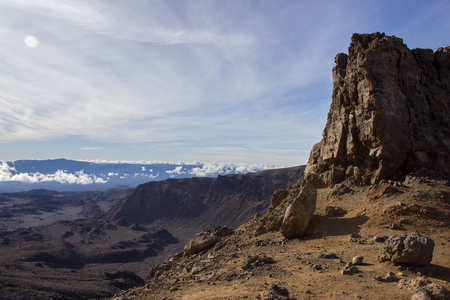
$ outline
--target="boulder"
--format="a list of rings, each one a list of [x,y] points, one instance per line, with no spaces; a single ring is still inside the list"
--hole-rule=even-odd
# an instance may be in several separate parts
[[[184,248],[184,251],[187,256],[190,256],[210,247],[214,245],[218,242],[218,238],[216,236],[212,235],[200,235],[202,236],[197,236],[186,244]]]
[[[434,242],[432,239],[417,233],[409,233],[411,234],[396,235],[389,237],[380,248],[378,256],[379,261],[391,261],[394,263],[401,263],[419,265],[429,265],[432,259],[434,247]]]
[[[297,196],[287,208],[285,212],[281,227],[281,232],[285,238],[296,238],[302,235],[306,230],[312,217],[316,207],[317,190],[311,184],[306,184]]]

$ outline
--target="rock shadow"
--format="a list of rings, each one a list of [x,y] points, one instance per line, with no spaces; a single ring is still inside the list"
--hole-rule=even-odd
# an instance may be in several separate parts
[[[435,271],[434,274],[429,276],[430,277],[446,281],[446,282],[450,282],[450,268],[444,266],[433,264],[429,265],[436,270]]]
[[[353,233],[357,233],[361,230],[360,226],[368,221],[369,218],[366,216],[360,216],[349,218],[336,218],[318,215],[314,215],[311,221],[307,231],[308,234],[319,234],[331,236],[348,235]]]

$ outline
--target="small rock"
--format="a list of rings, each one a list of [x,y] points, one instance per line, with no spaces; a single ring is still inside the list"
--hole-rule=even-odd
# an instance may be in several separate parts
[[[394,230],[401,229],[401,226],[397,223],[392,223],[389,228]]]
[[[310,289],[306,289],[305,293],[308,294],[312,294],[312,290]]]
[[[271,257],[263,256],[259,257],[261,256],[255,255],[257,256],[249,256],[245,261],[243,267],[242,265],[242,269],[246,270],[247,269],[258,267],[262,265],[269,264],[274,264],[275,262]]]
[[[194,266],[196,267],[193,267],[191,271],[191,275],[194,275],[200,273],[204,268],[198,266]]]
[[[359,271],[359,269],[358,268],[353,266],[349,266],[347,265],[341,272],[341,274],[346,275],[353,275],[354,273],[358,273]]]
[[[329,217],[339,217],[343,216],[348,212],[341,207],[339,206],[326,206],[325,209],[325,215]]]
[[[208,281],[210,280],[214,277],[214,273],[208,273],[210,274],[203,275],[203,276],[199,278],[199,281]]]
[[[353,256],[352,263],[354,265],[361,265],[363,262],[364,257],[362,256],[355,256],[354,258]]]
[[[270,289],[262,292],[260,296],[261,300],[290,300],[289,295],[289,293],[287,289],[280,288],[278,285],[273,284]]]
[[[381,235],[375,235],[373,239],[374,241],[375,242],[380,243],[384,243],[388,238],[387,236]]]
[[[322,253],[318,255],[318,258],[329,259],[338,259],[338,256],[334,253]]]
[[[379,276],[374,276],[374,279],[378,281],[385,282],[391,282],[398,281],[398,280],[397,276],[393,273],[392,272],[388,272],[385,277]]]
[[[232,228],[228,226],[219,226],[215,228],[213,232],[213,235],[218,237],[222,237],[234,234],[235,230]]]
[[[385,277],[385,281],[387,282],[391,282],[398,281],[398,279],[394,273],[390,272],[388,272]]]
[[[432,299],[428,294],[425,289],[421,289],[417,291],[413,294],[413,295],[411,299],[414,300],[432,300]]]

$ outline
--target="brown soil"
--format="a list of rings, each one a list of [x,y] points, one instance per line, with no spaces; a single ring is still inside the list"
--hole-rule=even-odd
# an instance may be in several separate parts
[[[147,280],[146,285],[120,293],[113,299],[260,299],[261,292],[270,288],[272,284],[288,289],[290,296],[299,299],[411,299],[413,287],[407,283],[410,279],[425,278],[450,290],[450,185],[448,181],[408,176],[404,183],[384,182],[374,186],[318,190],[317,210],[306,235],[299,239],[287,240],[278,232],[271,232],[257,236],[252,221],[239,227],[233,235],[226,237],[213,247],[193,256],[176,255],[166,260],[165,264],[156,268],[156,274]],[[432,238],[435,242],[434,257],[429,267],[396,266],[390,262],[379,262],[377,258],[378,249],[381,244],[374,237],[380,235],[387,236],[417,231]],[[356,255],[364,256],[363,264],[357,266],[359,273],[344,276],[341,272],[347,263]],[[326,216],[326,206],[339,206],[347,212],[341,217]],[[396,274],[400,282],[384,282],[375,280],[374,276],[383,276],[390,271]],[[333,253],[338,258],[324,258]]]

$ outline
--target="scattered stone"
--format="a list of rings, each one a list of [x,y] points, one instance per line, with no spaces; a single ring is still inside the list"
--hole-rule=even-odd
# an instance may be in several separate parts
[[[287,208],[284,216],[280,230],[284,237],[291,239],[292,238],[296,238],[302,235],[306,230],[312,217],[316,207],[317,190],[311,184],[307,184],[293,201]]]
[[[213,278],[215,274],[214,273],[210,273],[205,275],[204,275],[199,278],[199,281],[208,281],[212,279]]]
[[[184,248],[185,253],[188,257],[212,246],[218,242],[218,238],[216,236],[210,235],[200,235],[202,236],[197,236],[186,244]]]
[[[406,290],[414,290],[420,287],[427,286],[425,285],[431,284],[431,281],[426,278],[422,277],[421,277],[410,280],[405,280],[407,279],[400,280],[398,284],[398,288]]]
[[[346,185],[342,183],[338,183],[340,184],[335,184],[333,188],[333,191],[331,192],[331,196],[338,196],[346,194],[349,194],[353,192],[353,190]]]
[[[450,294],[448,290],[446,290],[443,286],[433,283],[428,285],[415,289],[412,298],[412,300],[426,300],[431,299],[429,300],[442,299],[450,299]]]
[[[162,264],[152,267],[151,269],[148,276],[146,277],[147,281],[153,278],[154,277],[158,277],[166,271],[170,269],[172,267],[168,264]]]
[[[310,289],[306,289],[305,293],[308,294],[312,294],[312,290]]]
[[[355,256],[354,258],[353,256],[352,263],[354,265],[361,265],[363,262],[364,257],[362,256]]]
[[[334,253],[322,253],[318,255],[318,258],[329,259],[339,259],[339,257]]]
[[[325,209],[325,215],[329,217],[341,217],[345,215],[348,212],[341,207],[339,206],[326,206]]]
[[[397,223],[396,222],[392,223],[389,227],[390,229],[397,230],[401,229],[401,226]]]
[[[271,257],[263,256],[261,257],[257,255],[255,256],[249,256],[245,261],[243,266],[242,267],[244,270],[261,266],[267,264],[274,264],[275,262]]]
[[[352,265],[353,264],[349,262],[341,272],[341,274],[346,275],[353,275],[354,273],[358,273],[360,272],[358,268]]]
[[[397,276],[393,273],[392,272],[388,272],[384,277],[380,276],[374,276],[374,279],[378,281],[385,282],[393,282],[398,281],[398,280]]]
[[[420,265],[429,265],[432,259],[434,247],[434,243],[432,239],[417,233],[411,233],[409,234],[397,235],[389,237],[380,248],[378,258],[381,262],[390,260],[394,263],[402,263]]]
[[[373,239],[374,242],[380,243],[384,243],[388,238],[387,236],[381,235],[375,235]]]
[[[413,295],[411,299],[414,300],[431,300],[431,297],[430,297],[425,289],[421,289],[417,291],[413,294]]]
[[[341,272],[341,274],[346,275],[354,275],[352,274],[357,273],[360,271],[355,267],[346,268],[348,267],[344,268]]]
[[[398,281],[398,279],[394,273],[392,272],[388,272],[384,278],[385,278],[386,282],[391,282]]]
[[[277,189],[273,194],[271,198],[271,206],[269,207],[273,208],[277,207],[288,195],[288,191],[285,189]]]
[[[205,267],[196,266],[192,268],[191,271],[191,275],[194,275],[200,273],[204,268]]]
[[[289,298],[289,293],[287,289],[281,288],[277,285],[273,284],[270,289],[262,292],[261,295],[261,300],[289,300],[292,298]]]
[[[219,226],[215,228],[213,232],[213,235],[217,237],[223,237],[234,234],[235,230],[232,228],[228,226]]]

